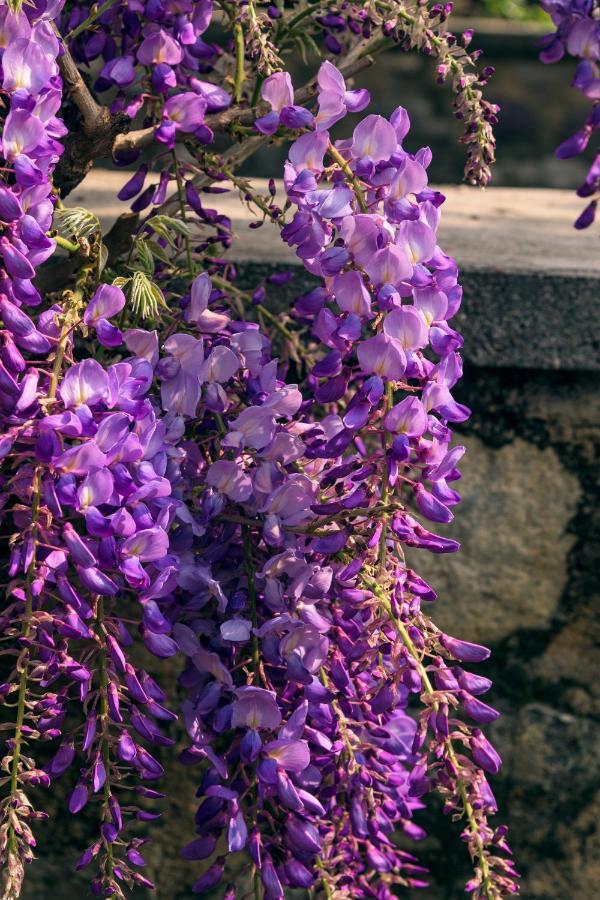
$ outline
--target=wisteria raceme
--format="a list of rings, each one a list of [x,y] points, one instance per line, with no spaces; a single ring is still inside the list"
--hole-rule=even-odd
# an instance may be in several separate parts
[[[2,270],[2,356],[0,367],[2,378],[2,458],[9,458],[15,443],[29,432],[28,411],[43,396],[52,400],[56,391],[56,376],[43,374],[38,367],[28,365],[28,358],[44,357],[53,347],[46,330],[54,331],[52,314],[36,324],[21,307],[39,305],[41,298],[32,281],[36,267],[54,251],[54,242],[45,235],[52,223],[51,172],[62,150],[63,125],[54,115],[61,103],[61,87],[56,61],[58,42],[52,32],[49,17],[34,8],[17,14],[5,5],[2,10],[2,46],[6,48],[2,60],[2,88],[11,105],[3,122],[2,151],[8,177],[0,189],[0,217],[3,223],[1,242]],[[0,829],[0,856],[5,897],[19,896],[24,873],[24,864],[32,859],[35,840],[30,825],[44,814],[35,812],[24,789],[29,785],[48,783],[48,777],[24,751],[25,740],[40,733],[25,719],[32,706],[29,681],[38,655],[29,650],[37,631],[32,612],[40,586],[34,561],[42,486],[39,469],[30,468],[19,489],[29,494],[26,510],[15,510],[15,527],[21,530],[29,508],[30,516],[24,541],[17,532],[12,547],[11,568],[26,575],[14,589],[16,604],[9,603],[2,617],[2,632],[19,634],[21,647],[11,681],[2,685],[3,698],[17,691],[16,716],[12,738],[7,741],[1,768],[8,774],[3,780]],[[62,696],[58,695],[46,714],[47,727],[52,729],[52,720],[61,715]],[[14,487],[4,474],[3,510],[7,507]],[[62,342],[64,353],[67,339],[66,334]]]
[[[25,723],[11,745],[18,783],[59,778],[81,758],[84,764],[69,800],[69,811],[77,813],[96,795],[100,800],[98,840],[81,855],[79,867],[97,857],[100,872],[93,885],[97,895],[122,895],[119,882],[148,884],[148,880],[130,867],[144,864],[135,835],[120,836],[128,818],[154,818],[121,792],[122,786],[148,797],[161,795],[142,783],[160,778],[162,768],[145,744],[170,745],[156,722],[176,718],[163,704],[165,695],[149,673],[129,663],[127,655],[134,638],[121,618],[128,593],[136,597],[141,608],[128,610],[131,623],[139,620],[145,646],[158,657],[171,656],[176,649],[155,599],[168,590],[177,568],[168,553],[167,527],[173,514],[170,481],[165,475],[171,443],[167,423],[157,418],[146,395],[152,379],[152,367],[143,359],[131,358],[105,368],[90,358],[70,366],[63,377],[48,382],[40,371],[41,393],[31,395],[25,409],[28,420],[15,426],[14,442],[6,459],[15,464],[9,497],[14,496],[13,521],[25,539],[13,542],[9,573],[12,604],[7,611],[6,629],[9,636],[26,610],[30,627],[20,642],[24,647],[18,664],[31,682],[24,697]],[[62,740],[40,777],[19,751],[21,743],[36,738]],[[82,315],[88,326],[100,311],[113,316],[126,300],[119,289],[102,284]],[[82,706],[77,727],[73,731],[73,704]],[[76,323],[76,301],[71,307],[70,328]],[[138,787],[130,780],[133,773],[142,780]],[[61,359],[60,337],[55,358]],[[70,730],[62,729],[67,714]]]
[[[124,625],[113,617],[114,597],[127,591],[138,594],[145,646],[161,657],[176,652],[154,598],[167,589],[174,570],[166,532],[170,517],[169,430],[178,426],[158,419],[146,395],[152,382],[152,368],[144,359],[130,359],[105,368],[93,358],[74,363],[73,334],[85,326],[103,347],[123,344],[119,329],[107,321],[121,310],[126,300],[120,289],[102,284],[86,304],[93,287],[94,251],[74,290],[33,318],[24,309],[37,307],[42,299],[32,281],[37,267],[53,253],[56,241],[48,237],[54,206],[51,175],[61,151],[65,128],[54,114],[60,105],[61,85],[56,63],[59,47],[49,19],[60,10],[58,5],[46,11],[29,6],[18,15],[4,9],[4,28],[11,41],[2,58],[3,85],[11,100],[4,126],[1,149],[13,177],[0,188],[3,229],[0,310],[3,324],[1,357],[2,397],[3,520],[11,526],[8,601],[1,620],[4,639],[15,640],[15,668],[1,688],[4,703],[16,711],[5,753],[0,849],[5,898],[17,896],[36,841],[30,825],[39,817],[27,796],[28,786],[46,785],[76,763],[76,749],[85,763],[69,802],[72,813],[81,810],[93,793],[102,797],[98,841],[83,855],[80,865],[96,856],[101,866],[95,892],[105,895],[123,895],[118,882],[148,884],[148,880],[130,868],[144,864],[135,836],[120,838],[124,818],[152,816],[132,804],[123,812],[113,789],[130,768],[144,781],[155,781],[162,769],[143,744],[165,742],[154,720],[175,718],[162,704],[165,696],[152,677],[128,663],[124,648],[134,641]],[[60,739],[60,745],[42,769],[36,758],[35,742]],[[76,731],[63,732],[63,722],[75,703],[81,710]],[[139,792],[150,797],[157,792],[140,784]],[[131,727],[145,740],[138,743],[127,730]]]
[[[200,893],[219,882],[225,867],[219,837],[225,833],[230,853],[247,847],[266,897],[283,897],[285,887],[321,887],[328,895],[389,896],[392,884],[420,885],[423,871],[411,855],[396,849],[389,835],[400,826],[415,838],[423,835],[411,818],[421,796],[436,784],[448,809],[465,818],[465,836],[477,869],[469,888],[477,896],[499,896],[517,891],[502,828],[494,829],[485,820],[497,808],[483,771],[497,772],[500,759],[478,729],[455,717],[459,706],[475,722],[493,721],[498,712],[477,698],[490,683],[461,669],[457,662],[484,659],[489,651],[439,633],[420,609],[421,599],[435,599],[434,591],[405,563],[402,545],[449,553],[459,546],[428,531],[408,509],[411,499],[423,517],[448,523],[459,495],[451,488],[464,447],[450,448],[449,422],[464,420],[469,414],[449,393],[460,374],[460,337],[447,323],[461,304],[455,263],[436,246],[435,230],[443,197],[427,188],[427,151],[412,156],[402,148],[409,117],[399,108],[389,121],[370,115],[354,131],[353,139],[332,145],[324,128],[346,115],[345,86],[327,62],[319,74],[320,95],[314,130],[293,143],[285,173],[288,198],[299,209],[281,233],[324,286],[299,299],[296,314],[307,321],[327,352],[314,366],[303,394],[277,380],[278,365],[258,331],[222,319],[207,358],[181,334],[175,335],[204,390],[199,434],[217,412],[221,423],[216,457],[208,465],[208,443],[185,475],[195,495],[202,480],[207,486],[197,501],[203,527],[181,569],[182,588],[194,589],[173,634],[191,661],[181,680],[191,693],[184,714],[193,744],[183,760],[209,759],[196,820],[198,837],[183,851],[187,858],[209,860],[194,889]],[[184,318],[202,329],[197,310],[205,316],[211,288],[204,274],[195,281]],[[406,713],[410,694],[420,695],[425,709],[417,722]],[[268,89],[273,109],[282,108],[274,75]],[[440,358],[436,365],[422,354],[426,345]],[[279,89],[286,97],[290,83],[282,76]]]
[[[538,43],[541,48],[540,59],[545,63],[553,63],[563,58],[565,54],[579,59],[573,75],[572,85],[591,101],[592,107],[585,121],[579,130],[560,144],[556,151],[556,156],[561,159],[569,159],[584,152],[593,136],[600,126],[600,71],[598,67],[600,60],[600,20],[597,5],[591,0],[569,2],[565,0],[540,0],[542,7],[552,18],[556,31],[542,38]],[[588,228],[595,220],[600,192],[600,155],[596,154],[584,181],[577,191],[578,196],[587,199],[588,203],[574,224],[576,229]]]
[[[436,232],[443,196],[427,186],[428,150],[407,151],[408,114],[400,106],[389,119],[367,114],[346,139],[331,142],[331,126],[369,106],[369,93],[345,81],[387,44],[436,56],[438,80],[453,79],[456,115],[464,121],[468,180],[486,184],[495,147],[491,130],[498,109],[481,96],[490,71],[477,75],[468,32],[460,41],[444,28],[451,7],[381,3],[351,6],[226,4],[215,16],[211,0],[142,0],[96,4],[0,2],[3,94],[0,266],[0,379],[2,515],[9,538],[7,603],[0,622],[9,668],[0,695],[8,715],[0,829],[4,900],[17,899],[37,838],[31,788],[70,778],[69,812],[92,811],[97,824],[75,867],[93,866],[92,893],[107,897],[154,886],[144,872],[145,822],[156,818],[163,756],[175,742],[176,701],[157,682],[153,660],[181,656],[182,725],[189,739],[181,761],[197,768],[196,836],[183,850],[195,893],[280,898],[300,888],[322,897],[385,897],[426,884],[426,869],[394,837],[423,838],[419,815],[432,788],[442,794],[445,811],[460,822],[475,870],[466,890],[487,900],[518,892],[504,827],[487,822],[497,807],[485,774],[498,772],[500,757],[479,728],[499,714],[479,698],[491,687],[488,679],[466,670],[490,652],[437,630],[423,607],[436,593],[413,569],[412,551],[455,552],[459,545],[422,524],[451,521],[462,446],[452,446],[452,426],[470,415],[451,393],[462,372],[461,337],[449,324],[462,300],[456,263],[437,246]],[[230,219],[205,205],[205,196],[231,188],[275,225],[316,283],[280,318],[264,302],[291,274],[275,273],[252,291],[241,290],[226,252],[234,239]],[[137,164],[118,195],[132,206],[104,242],[95,215],[60,201],[108,151],[118,165]],[[263,197],[235,169],[266,141],[290,141],[280,206],[274,181]],[[291,53],[330,54],[304,89],[295,90],[286,66]],[[70,255],[63,272],[45,266],[58,244]],[[216,131],[234,142],[222,155],[212,147]]]

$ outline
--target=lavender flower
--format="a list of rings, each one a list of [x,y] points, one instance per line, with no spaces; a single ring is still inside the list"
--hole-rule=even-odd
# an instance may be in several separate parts
[[[468,178],[486,182],[496,109],[480,97],[485,78],[468,70],[474,60],[442,28],[445,11],[372,6],[335,12],[317,8],[257,11],[252,3],[226,10],[233,41],[220,47],[207,42],[212,2],[150,2],[71,6],[64,16],[60,1],[0,9],[3,86],[7,104],[2,137],[5,176],[0,186],[1,466],[4,518],[11,530],[7,604],[0,627],[17,660],[1,695],[17,702],[4,765],[10,775],[1,804],[0,847],[7,897],[17,898],[35,841],[28,787],[70,778],[69,811],[95,810],[97,826],[75,867],[94,865],[93,894],[124,897],[127,889],[151,887],[134,823],[157,817],[137,800],[158,798],[162,766],[154,749],[173,745],[163,726],[177,719],[169,699],[153,676],[152,658],[182,657],[183,719],[189,741],[181,759],[198,768],[196,835],[182,855],[202,864],[192,890],[199,894],[221,885],[230,854],[242,854],[257,897],[278,898],[294,889],[389,898],[396,885],[419,887],[426,874],[412,853],[398,848],[393,833],[424,837],[415,817],[432,787],[442,794],[446,809],[461,819],[476,872],[468,887],[476,897],[494,898],[517,891],[503,830],[487,824],[496,804],[483,772],[496,773],[500,758],[479,727],[498,715],[481,697],[490,683],[459,666],[481,660],[488,651],[439,632],[420,607],[436,593],[406,563],[405,547],[452,553],[459,545],[430,531],[421,521],[449,522],[460,497],[454,489],[463,448],[452,446],[451,425],[470,414],[451,394],[461,374],[461,337],[450,324],[462,298],[456,265],[436,244],[441,196],[427,187],[428,152],[405,150],[409,114],[399,107],[389,119],[367,115],[348,138],[332,144],[328,128],[369,105],[368,92],[350,88],[341,70],[326,60],[312,83],[295,93],[284,63],[287,54],[309,48],[311,31],[354,72],[382,35],[438,56],[440,80],[451,72],[468,146]],[[82,117],[82,134],[114,152],[118,164],[139,164],[119,194],[138,215],[125,255],[108,255],[95,217],[80,210],[61,210],[62,234],[52,230],[63,125],[60,69]],[[225,191],[224,178],[280,233],[320,284],[281,321],[266,307],[264,284],[248,295],[235,285],[235,267],[222,255],[233,239],[231,221],[205,205],[205,191]],[[280,204],[274,182],[262,197],[235,170],[248,146],[292,134]],[[59,242],[78,269],[63,289],[43,297],[33,279]],[[215,128],[248,142],[219,155],[209,150]],[[76,65],[94,67],[94,93],[111,96],[110,110],[97,105]],[[103,128],[125,131],[139,113],[145,127],[105,143]],[[44,768],[36,762],[36,741],[55,742]],[[132,660],[136,640],[150,653],[146,669]],[[75,129],[68,136],[69,164],[82,142]]]
[[[592,102],[592,107],[581,129],[561,143],[556,150],[556,156],[561,159],[567,159],[583,153],[593,135],[600,125],[600,72],[598,66],[600,59],[600,25],[593,4],[572,2],[563,3],[552,0],[542,0],[541,5],[552,18],[556,31],[545,36],[537,43],[541,48],[540,59],[547,64],[561,60],[566,53],[579,59],[571,84]],[[596,155],[591,165],[585,180],[577,191],[578,196],[586,199],[588,203],[574,224],[575,229],[588,228],[595,220],[600,184],[600,155]]]

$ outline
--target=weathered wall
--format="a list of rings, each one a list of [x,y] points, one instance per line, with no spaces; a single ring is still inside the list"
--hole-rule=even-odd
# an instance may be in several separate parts
[[[600,895],[600,685],[600,350],[594,301],[600,286],[598,276],[583,277],[575,271],[575,259],[556,255],[544,272],[521,271],[517,259],[503,256],[499,269],[467,267],[462,279],[465,291],[459,326],[465,334],[465,375],[456,396],[474,412],[457,437],[468,446],[459,487],[464,499],[447,531],[463,543],[461,553],[444,557],[413,550],[412,563],[437,589],[434,619],[451,633],[492,647],[492,660],[477,669],[495,680],[490,699],[504,714],[490,730],[504,758],[504,767],[493,785],[510,830],[511,843],[524,876],[523,897],[527,900],[585,900]],[[455,826],[436,815],[426,816],[431,836],[420,849],[432,871],[432,887],[418,894],[425,900],[453,900],[462,896],[467,873]],[[239,276],[252,285],[265,273],[260,265],[244,264]],[[301,287],[298,275],[280,300],[284,306]]]
[[[600,836],[598,829],[600,766],[600,690],[597,677],[600,667],[598,544],[600,533],[600,384],[597,374],[470,368],[466,371],[461,396],[475,411],[463,435],[468,448],[462,483],[464,502],[451,529],[462,542],[462,553],[441,559],[422,554],[416,562],[440,591],[435,616],[441,626],[494,648],[486,670],[495,682],[491,697],[504,716],[490,729],[504,759],[503,770],[493,783],[524,879],[523,898],[545,900],[586,900],[600,895]],[[426,855],[436,876],[436,886],[423,894],[430,900],[452,900],[461,896],[456,846],[436,823],[431,824],[436,838],[428,842]]]
[[[450,530],[464,544],[460,555],[440,557],[414,552],[414,564],[440,591],[434,614],[438,623],[455,634],[491,645],[494,657],[483,667],[496,683],[490,698],[504,713],[492,730],[505,762],[494,786],[524,879],[523,896],[527,900],[587,900],[600,895],[599,787],[600,783],[600,586],[598,573],[600,526],[600,370],[595,305],[600,279],[595,271],[581,278],[572,259],[561,272],[521,273],[504,258],[500,272],[492,268],[502,249],[498,243],[486,272],[466,266],[464,313],[466,371],[459,399],[473,408],[473,416],[460,435],[468,447],[461,487],[464,499]],[[162,825],[155,827],[147,874],[158,879],[158,900],[183,900],[189,893],[194,867],[179,860],[179,847],[190,838],[194,805],[194,773],[171,764],[166,781],[167,800]],[[70,862],[84,845],[84,822],[60,812],[55,800],[52,821],[39,829],[39,862],[31,871],[25,900],[88,896],[85,877],[71,873]],[[427,900],[459,900],[466,875],[465,854],[451,822],[427,815],[430,836],[419,849],[432,871],[432,887],[415,895]],[[267,265],[240,263],[240,282],[254,285],[272,270]],[[302,288],[300,275],[277,294],[282,309]]]

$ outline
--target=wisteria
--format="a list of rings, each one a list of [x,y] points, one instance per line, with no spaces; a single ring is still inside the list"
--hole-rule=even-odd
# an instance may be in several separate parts
[[[154,887],[144,872],[148,825],[160,815],[162,756],[186,735],[180,762],[194,771],[199,805],[181,856],[188,861],[192,893],[276,900],[299,888],[316,897],[389,898],[427,884],[427,870],[409,844],[425,837],[419,814],[434,791],[458,827],[474,868],[466,891],[488,900],[518,893],[518,880],[487,776],[497,774],[501,759],[481,729],[499,713],[481,699],[492,683],[469,669],[490,651],[439,630],[428,614],[436,590],[418,575],[418,549],[444,555],[459,550],[458,542],[431,529],[452,521],[463,446],[453,443],[452,427],[470,415],[452,393],[462,374],[462,338],[451,323],[462,302],[457,265],[436,243],[443,195],[428,185],[429,149],[410,150],[408,111],[400,105],[388,119],[367,111],[372,100],[357,76],[378,51],[415,49],[435,58],[438,81],[453,79],[455,115],[464,122],[468,181],[489,181],[497,107],[481,94],[492,70],[477,70],[469,31],[458,39],[444,27],[452,7],[380,2],[358,5],[215,3],[205,0],[75,3],[0,3],[3,114],[0,254],[2,519],[8,539],[5,604],[0,618],[6,667],[0,694],[5,713],[0,842],[4,900],[19,898],[26,868],[44,837],[43,787],[69,780],[68,812],[92,814],[95,829],[72,863],[89,872],[94,896],[126,897],[130,889]],[[251,289],[241,288],[228,251],[234,239],[231,221],[206,199],[231,190],[257,214],[254,223],[293,249],[315,286],[280,315],[268,303],[293,273],[279,272]],[[69,208],[64,201],[97,160],[109,154],[117,167],[133,166],[117,197],[131,206],[105,236],[92,209]],[[289,145],[282,180],[261,193],[237,168],[268,141]],[[295,52],[315,66],[312,79],[297,90],[287,69]],[[176,695],[161,682],[154,660],[171,660],[179,673]]]
[[[591,0],[569,2],[565,0],[540,0],[542,7],[552,18],[556,31],[544,37],[538,42],[541,47],[540,59],[545,63],[555,63],[566,55],[579,59],[573,74],[572,85],[591,101],[592,107],[585,121],[580,129],[561,143],[556,150],[556,156],[560,159],[567,159],[583,154],[600,125],[600,72],[598,65],[600,58],[600,22],[598,6]],[[578,196],[587,200],[587,204],[573,225],[576,229],[588,228],[595,221],[600,191],[600,155],[596,154],[583,183],[577,190]]]

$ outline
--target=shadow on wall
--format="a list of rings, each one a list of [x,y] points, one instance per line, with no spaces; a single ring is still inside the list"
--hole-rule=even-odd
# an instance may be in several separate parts
[[[460,400],[473,407],[473,416],[461,435],[468,448],[461,484],[464,501],[451,528],[462,544],[462,553],[441,559],[422,554],[411,561],[439,590],[434,621],[446,630],[493,647],[492,659],[477,669],[495,680],[490,700],[503,714],[490,730],[505,762],[493,785],[523,879],[524,900],[586,900],[600,895],[600,836],[597,825],[600,808],[600,689],[592,673],[600,670],[599,576],[600,501],[600,395],[597,378],[589,373],[510,371],[470,367],[464,375]],[[422,894],[424,900],[456,900],[463,895],[450,824],[444,831],[430,817],[433,833],[423,846],[423,858],[429,863],[436,883]]]
[[[495,680],[490,700],[503,714],[490,730],[505,762],[499,777],[491,779],[524,881],[523,900],[588,900],[600,896],[600,842],[598,806],[600,775],[600,658],[599,574],[600,502],[600,394],[597,372],[469,366],[456,399],[474,409],[459,438],[469,447],[459,488],[464,499],[450,530],[463,543],[460,555],[437,557],[413,550],[411,562],[439,591],[433,618],[446,631],[493,647],[492,659],[476,669]],[[152,826],[152,843],[143,851],[149,863],[144,873],[158,882],[157,900],[183,900],[191,897],[190,887],[202,864],[182,861],[179,848],[192,839],[198,769],[181,767],[170,757],[166,762],[164,817]],[[66,814],[64,800],[70,786],[61,780],[58,785],[64,796],[40,797],[38,802],[50,805],[51,821],[39,826],[39,861],[29,871],[23,900],[70,900],[74,893],[90,897],[85,874],[75,874],[70,866],[94,833],[90,821]],[[431,871],[431,887],[410,895],[423,900],[460,900],[469,866],[458,836],[459,826],[426,812],[419,819],[430,835],[415,851]],[[176,678],[176,663],[165,661],[165,677]],[[223,888],[207,899],[222,898]]]

